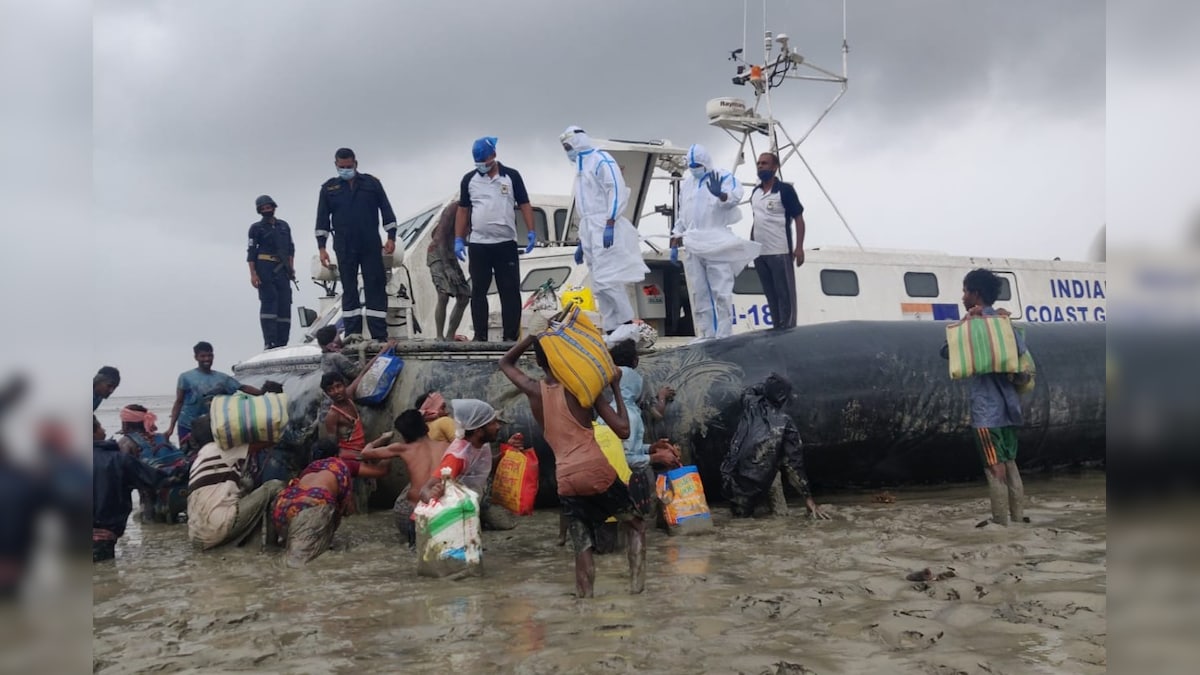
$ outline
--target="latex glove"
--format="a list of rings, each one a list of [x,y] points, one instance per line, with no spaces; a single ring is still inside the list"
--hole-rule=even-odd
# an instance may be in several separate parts
[[[579,265],[583,264],[584,258],[581,244],[576,249],[574,254],[574,258],[575,264]]]
[[[679,263],[678,257],[679,251],[678,247],[671,247],[670,252],[670,260],[672,264],[678,265]]]
[[[537,241],[537,235],[535,231],[529,231],[527,237],[527,245],[524,251],[527,254],[531,252],[535,246]]]
[[[461,237],[456,237],[454,244],[454,249],[455,255],[459,261],[466,261],[466,245],[464,239]]]
[[[707,180],[707,185],[708,189],[713,196],[720,198],[722,193],[721,186],[721,181],[718,175],[714,173],[710,173]]]
[[[606,225],[603,234],[603,244],[604,248],[609,248],[613,245],[615,230],[615,225]]]

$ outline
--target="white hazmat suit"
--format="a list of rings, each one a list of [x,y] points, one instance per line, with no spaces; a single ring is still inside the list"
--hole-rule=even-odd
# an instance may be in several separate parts
[[[610,332],[634,318],[634,310],[630,301],[628,285],[642,282],[649,271],[642,258],[638,233],[628,219],[621,215],[627,203],[630,192],[624,181],[620,168],[610,154],[595,147],[585,132],[577,126],[570,126],[560,137],[576,170],[574,189],[575,211],[578,215],[580,244],[583,261],[588,265],[593,294],[602,317],[603,329]],[[606,224],[610,220],[614,221],[611,244],[607,249],[604,245]]]
[[[711,155],[699,144],[690,146],[687,157],[688,166],[699,165],[697,169],[691,169],[680,185],[680,210],[671,235],[682,239],[685,249],[684,268],[692,302],[693,322],[699,339],[731,336],[733,328],[732,314],[734,281],[737,274],[759,255],[762,245],[736,236],[729,227],[742,218],[738,205],[743,195],[743,187],[732,174],[715,169]],[[719,181],[719,192],[727,194],[724,202],[710,190],[710,181]]]

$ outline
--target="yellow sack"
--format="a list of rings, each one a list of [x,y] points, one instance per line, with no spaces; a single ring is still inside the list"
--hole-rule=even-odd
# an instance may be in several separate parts
[[[600,330],[590,321],[576,304],[562,313],[561,320],[551,321],[549,328],[538,335],[538,341],[546,356],[553,375],[586,408],[590,408],[615,375],[616,370]]]
[[[574,289],[563,292],[561,296],[562,307],[565,309],[570,307],[572,303],[578,304],[582,310],[595,312],[597,309],[594,298],[590,288],[582,287],[583,288]]]
[[[596,439],[604,455],[610,464],[615,470],[620,480],[628,486],[632,471],[627,462],[622,441],[611,428],[606,425],[594,421],[593,426]],[[617,522],[615,518],[609,517],[605,522],[613,523]]]
[[[252,396],[243,393],[214,397],[210,405],[211,429],[214,439],[224,450],[254,442],[276,443],[281,439],[284,427],[288,421],[288,400],[285,394],[265,393],[260,396]]]

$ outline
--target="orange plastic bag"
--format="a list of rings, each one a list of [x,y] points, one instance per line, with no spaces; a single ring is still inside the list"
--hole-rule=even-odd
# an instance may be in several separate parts
[[[506,444],[501,444],[503,454],[496,469],[491,488],[491,502],[521,516],[532,514],[539,486],[538,463],[536,452],[531,449],[519,451]]]

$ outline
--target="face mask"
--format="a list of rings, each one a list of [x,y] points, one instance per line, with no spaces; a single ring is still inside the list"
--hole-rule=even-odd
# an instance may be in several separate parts
[[[262,217],[264,220],[268,219],[273,218],[275,212],[272,208],[272,210],[265,210],[260,212]]]
[[[576,162],[578,155],[578,150],[574,149],[570,149],[566,151],[566,153],[568,158],[572,163]]]
[[[357,171],[353,168],[338,168],[337,171],[338,177],[344,180],[349,180],[355,177]]]
[[[775,173],[773,170],[764,170],[762,171],[758,171],[757,176],[761,182],[765,182],[769,180],[774,177]]]
[[[483,162],[476,162],[475,165],[477,172],[481,174],[486,174],[492,169],[492,164]]]
[[[703,167],[693,167],[688,169],[692,176],[698,179],[702,178],[708,171]]]

